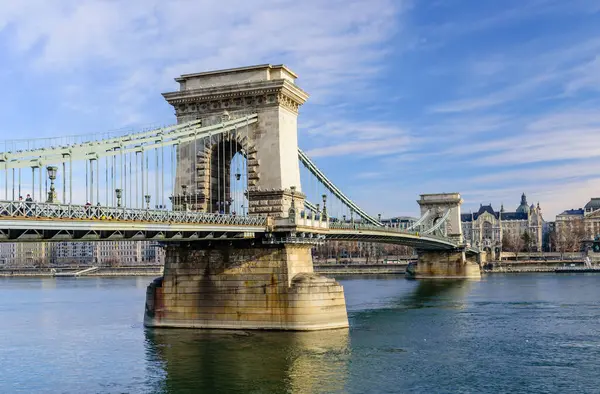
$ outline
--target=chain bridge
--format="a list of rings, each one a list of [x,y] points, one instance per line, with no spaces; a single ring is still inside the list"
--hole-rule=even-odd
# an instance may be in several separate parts
[[[394,243],[412,246],[419,251],[420,260],[412,274],[417,277],[474,277],[480,273],[468,256],[478,253],[465,245],[461,232],[460,207],[462,201],[458,193],[420,195],[421,217],[407,229],[381,223],[381,214],[373,217],[342,192],[297,145],[297,115],[308,95],[295,84],[297,76],[285,66],[264,65],[186,75],[176,78],[180,90],[162,95],[174,109],[178,123],[135,132],[127,131],[31,140],[6,140],[0,158],[0,225],[0,242],[78,241],[83,240],[156,240],[164,243],[167,253],[164,276],[149,286],[146,307],[146,325],[227,328],[319,329],[348,326],[343,291],[335,281],[315,275],[312,269],[311,247],[330,240]]]
[[[259,195],[262,191],[249,174],[248,159],[248,135],[255,132],[258,114],[250,114],[231,120],[222,119],[216,124],[204,127],[201,120],[110,138],[93,140],[64,146],[48,146],[0,153],[0,166],[3,170],[4,201],[0,201],[0,241],[40,241],[142,239],[162,240],[240,239],[277,232],[277,227],[288,228],[294,223],[298,228],[297,235],[302,238],[368,241],[405,244],[423,249],[453,249],[459,246],[460,239],[446,235],[450,206],[434,215],[429,208],[412,227],[405,229],[385,225],[368,214],[336,187],[301,149],[297,150],[298,160],[309,172],[324,194],[317,196],[323,199],[323,205],[310,203],[295,185],[283,192],[289,196],[290,206],[285,213],[259,207],[259,202],[247,197],[249,193]],[[192,145],[195,151],[212,149],[217,163],[224,162],[212,177],[212,183],[206,182],[205,159],[201,154],[189,179],[177,178],[174,185],[169,176],[177,172],[177,157],[183,158]],[[230,174],[233,155],[239,153],[246,162],[243,166],[245,173]],[[233,153],[233,146],[214,148],[219,144],[232,144],[232,140],[242,142]],[[151,205],[151,190],[160,203]],[[234,195],[242,198],[245,203],[235,204]],[[17,145],[19,141],[7,141],[4,146]],[[85,177],[85,188],[83,194],[80,184]],[[73,170],[85,165],[85,175],[81,171]],[[26,141],[31,144],[46,141]],[[234,190],[239,185],[244,191]],[[27,191],[28,199],[22,197]]]

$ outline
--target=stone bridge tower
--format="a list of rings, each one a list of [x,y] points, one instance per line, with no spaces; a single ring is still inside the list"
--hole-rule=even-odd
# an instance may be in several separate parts
[[[180,85],[179,91],[163,94],[164,98],[175,108],[178,123],[201,119],[204,126],[218,124],[225,118],[235,118],[254,113],[258,114],[258,122],[234,136],[223,135],[215,136],[209,145],[195,146],[193,141],[179,146],[176,179],[177,188],[185,185],[190,201],[196,201],[197,205],[192,205],[193,210],[218,212],[221,201],[230,198],[229,174],[231,159],[239,151],[247,158],[249,213],[259,215],[286,216],[291,202],[290,187],[295,186],[297,191],[295,195],[296,205],[302,210],[303,198],[301,191],[297,136],[297,118],[299,108],[309,96],[295,84],[297,75],[283,65],[259,65],[248,67],[183,75],[175,79]],[[221,188],[225,193],[217,192],[218,173],[226,181]],[[218,161],[216,152],[224,152]],[[175,197],[181,190],[174,190]]]
[[[445,223],[441,228],[443,228],[442,235],[450,238],[457,242],[457,249],[449,251],[433,251],[417,250],[418,260],[417,264],[411,263],[407,269],[407,276],[419,279],[444,278],[476,279],[481,277],[478,256],[466,253],[467,251],[464,244],[461,221],[461,212],[460,208],[463,201],[459,193],[442,193],[438,194],[422,194],[417,202],[420,206],[422,216],[429,211],[429,215],[424,224],[425,228],[429,228],[434,225],[448,213]]]
[[[451,238],[460,244],[463,244],[463,238],[461,220],[461,205],[463,201],[459,193],[441,193],[437,194],[422,194],[417,202],[420,206],[421,213],[421,217],[429,210],[429,215],[424,225],[425,228],[429,228],[437,223],[437,221],[441,220],[445,213],[450,210],[449,216],[447,217],[444,228],[445,236]]]
[[[317,238],[307,239],[291,235],[266,237],[256,233],[256,236],[229,242],[198,240],[194,242],[170,242],[166,249],[164,275],[153,282],[147,289],[145,325],[155,327],[182,327],[232,329],[316,330],[349,327],[343,289],[335,280],[320,276],[313,271],[312,247],[319,242]],[[237,130],[210,137],[210,142],[203,141],[198,147],[195,141],[177,146],[176,188],[173,201],[175,210],[193,200],[192,209],[213,212],[218,212],[220,204],[232,194],[228,187],[230,162],[237,152],[247,157],[249,214],[287,217],[292,200],[292,187],[296,187],[295,204],[299,209],[303,209],[304,197],[300,191],[300,173],[298,156],[297,123],[298,109],[309,96],[295,85],[296,75],[284,66],[261,65],[227,70],[184,75],[176,79],[180,86],[180,91],[164,94],[165,99],[174,106],[179,123],[200,119],[203,126],[218,125],[223,120],[257,113],[257,122]],[[179,194],[177,188],[183,185],[188,194]],[[281,234],[294,233],[294,225]]]

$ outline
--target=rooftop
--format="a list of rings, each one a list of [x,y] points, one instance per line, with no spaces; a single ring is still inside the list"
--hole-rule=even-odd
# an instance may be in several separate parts
[[[576,209],[572,209],[563,211],[560,215],[582,215],[584,214],[584,210],[583,208],[580,208]]]
[[[595,211],[596,210],[600,209],[600,198],[591,198],[591,200],[586,204],[584,208],[586,211],[589,210]]]
[[[291,82],[298,77],[296,74],[283,64],[276,65],[266,64],[258,65],[234,68],[219,70],[201,72],[197,73],[183,74],[179,77],[175,78],[175,81],[180,82],[192,79],[213,79],[217,76],[221,77],[238,75],[238,78],[242,76],[250,80],[261,80],[284,79],[289,79]]]

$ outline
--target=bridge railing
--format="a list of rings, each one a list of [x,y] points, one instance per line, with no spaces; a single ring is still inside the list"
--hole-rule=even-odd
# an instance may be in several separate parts
[[[174,211],[117,207],[106,207],[100,206],[29,202],[25,201],[0,201],[0,220],[8,218],[27,220],[32,219],[81,220],[103,220],[174,223],[238,225],[259,226],[266,226],[266,218],[257,216],[246,216],[188,211]]]
[[[452,240],[446,237],[430,234],[422,234],[418,232],[414,231],[410,231],[403,229],[395,227],[383,226],[378,226],[357,222],[353,223],[334,221],[329,223],[329,229],[357,230],[373,231],[377,232],[388,233],[395,233],[412,235],[421,237],[426,238],[436,239],[448,242],[453,242]]]

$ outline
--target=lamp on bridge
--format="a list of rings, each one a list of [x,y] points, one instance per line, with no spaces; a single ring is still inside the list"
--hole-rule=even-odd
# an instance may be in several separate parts
[[[297,222],[296,221],[296,216],[295,197],[296,187],[294,186],[290,186],[291,201],[289,211],[288,209],[288,214],[289,220],[293,223]]]
[[[322,196],[323,206],[322,216],[325,221],[327,218],[327,209],[326,205],[327,197],[324,193]]]
[[[54,184],[54,180],[56,179],[57,171],[57,167],[55,166],[48,166],[47,169],[48,176],[51,182],[50,187],[50,192],[49,190],[48,195],[47,202],[50,203],[54,203],[56,198],[56,194]]]
[[[115,189],[115,192],[117,200],[117,207],[121,207],[122,190],[118,188],[119,189]]]
[[[182,210],[187,211],[187,185],[183,184],[181,185],[182,191]]]
[[[382,216],[380,212],[378,215],[378,221],[381,222],[381,218]]]
[[[151,197],[150,195],[144,195],[144,198],[146,203],[147,209],[150,209],[150,205]]]

